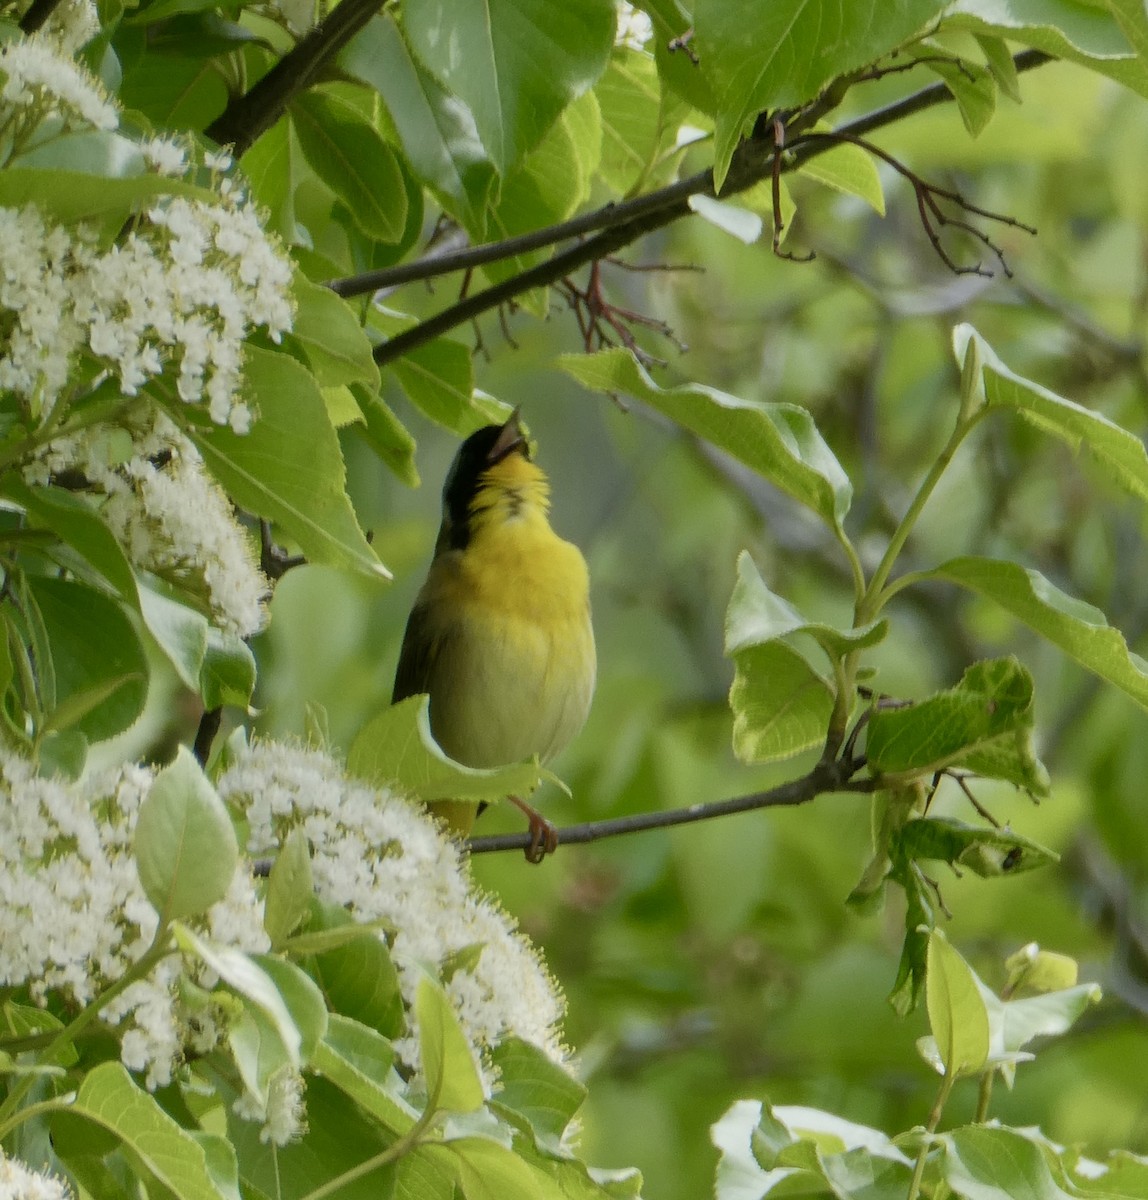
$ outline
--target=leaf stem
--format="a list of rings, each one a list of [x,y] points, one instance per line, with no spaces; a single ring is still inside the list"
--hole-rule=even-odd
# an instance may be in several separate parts
[[[109,1003],[133,983],[148,974],[153,966],[172,951],[167,942],[168,927],[160,926],[148,950],[119,978],[89,1004],[51,1040],[43,1056],[43,1062],[50,1064],[82,1032]],[[27,1075],[17,1083],[0,1106],[0,1136],[25,1119],[23,1114],[16,1120],[13,1115],[34,1083],[36,1076]]]
[[[955,1075],[947,1073],[943,1076],[937,1097],[930,1112],[926,1128],[926,1136],[922,1141],[916,1161],[907,1200],[917,1200],[919,1194],[928,1155],[931,1148],[932,1136],[936,1130],[955,1081]]]
[[[863,625],[875,619],[891,593],[886,591],[886,583],[899,555],[936,487],[961,444],[980,418],[979,412],[967,416],[963,411],[959,416],[952,434],[920,484],[906,512],[897,526],[856,610],[856,625]]]

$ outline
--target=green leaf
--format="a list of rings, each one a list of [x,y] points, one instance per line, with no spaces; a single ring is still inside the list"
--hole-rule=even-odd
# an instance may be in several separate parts
[[[176,671],[181,681],[194,691],[199,691],[201,670],[207,653],[210,624],[206,617],[155,588],[141,583],[138,590],[138,600],[145,626]]]
[[[483,1105],[484,1097],[482,1084],[474,1059],[474,1053],[443,988],[429,976],[422,976],[417,987],[414,1010],[417,1021],[422,1069],[429,1097],[435,1108],[458,1113],[474,1112]]]
[[[28,580],[29,592],[35,603],[50,650],[50,662],[39,661],[42,687],[45,681],[43,672],[50,672],[52,692],[44,697],[49,708],[47,729],[80,731],[91,743],[109,738],[129,728],[142,713],[147,693],[149,671],[146,656],[136,631],[121,606],[102,592],[78,582],[61,578],[35,577]]]
[[[678,124],[667,117],[678,112],[682,106],[664,104],[656,65],[647,53],[622,48],[615,50],[606,72],[595,89],[601,115],[602,147],[599,174],[615,194],[622,196],[630,194],[645,182],[658,159],[673,147]]]
[[[929,69],[942,78],[955,99],[963,122],[970,136],[975,137],[981,133],[995,114],[997,103],[997,84],[993,73],[978,64],[965,60],[950,60],[933,56],[944,53],[943,49],[930,42],[924,42],[914,54],[917,58],[926,57]]]
[[[287,337],[298,343],[318,383],[324,388],[357,383],[378,389],[379,373],[372,356],[372,346],[353,309],[329,288],[313,283],[300,271],[296,269],[292,289],[296,304],[293,332]]]
[[[1006,40],[1002,37],[986,34],[980,34],[975,37],[985,58],[986,64],[1001,91],[1018,105],[1022,99],[1019,84],[1019,77],[1011,51]]]
[[[976,976],[962,957],[937,930],[929,934],[926,965],[926,999],[930,1025],[947,1076],[955,1078],[978,1074],[985,1066],[989,1051],[989,1020]]]
[[[1007,561],[973,557],[961,557],[947,562],[928,573],[928,577],[950,581],[994,601],[1089,670],[1123,690],[1143,707],[1148,707],[1148,662],[1129,650],[1122,633],[1108,625],[1104,614],[1092,606],[1064,593],[1038,572]]]
[[[802,655],[781,641],[750,646],[734,655],[735,676],[729,695],[729,704],[734,715],[733,748],[738,758],[745,763],[773,762],[787,758],[824,743],[835,695],[830,684],[813,669]]]
[[[131,567],[123,550],[110,529],[86,499],[57,487],[30,487],[16,474],[5,475],[0,488],[3,495],[21,505],[29,515],[33,527],[49,529],[88,563],[124,601],[132,605],[137,605],[136,581]]]
[[[545,1174],[532,1168],[511,1150],[495,1141],[484,1138],[471,1137],[449,1141],[444,1146],[457,1158],[459,1183],[466,1200],[567,1200],[565,1192]]]
[[[767,7],[740,0],[698,0],[694,10],[695,47],[703,72],[711,83],[716,104],[714,184],[720,189],[737,144],[759,113],[785,107],[796,107],[815,97],[829,81],[884,56],[924,29],[947,7],[943,0],[904,0],[892,8],[881,0],[853,0],[847,5],[828,0],[774,0]]]
[[[615,21],[612,0],[584,0],[576,5],[554,5],[548,0],[410,0],[402,7],[404,27],[413,50],[429,70],[472,111],[480,139],[502,175],[539,142],[563,110],[593,85],[605,68],[613,42]]]
[[[587,1095],[586,1087],[557,1064],[539,1048],[516,1037],[504,1037],[492,1051],[491,1060],[500,1080],[500,1087],[492,1106],[499,1112],[507,1110],[525,1120],[539,1145],[555,1154],[562,1150],[562,1137]]]
[[[398,976],[388,949],[377,929],[357,923],[344,908],[312,900],[311,918],[306,931],[299,939],[345,930],[354,935],[338,941],[332,940],[314,952],[314,973],[321,983],[332,1010],[367,1025],[389,1037],[399,1036],[404,1026],[404,1011]]]
[[[251,649],[241,637],[209,625],[207,633],[207,650],[199,673],[198,686],[206,710],[226,705],[233,705],[245,709],[249,704],[256,684],[256,663]]]
[[[139,110],[157,127],[170,131],[201,132],[223,111],[229,98],[227,83],[214,54],[224,47],[194,35],[178,37],[179,53],[163,53],[156,48],[141,56],[137,65],[125,74],[119,98],[125,108]]]
[[[871,770],[884,777],[913,777],[960,765],[986,777],[1004,779],[1039,795],[1048,793],[1048,774],[1036,757],[1033,742],[1033,684],[1029,672],[1013,657],[972,663],[956,686],[908,707],[874,709],[867,730],[866,754]]]
[[[966,867],[981,877],[1012,875],[1059,862],[1058,854],[1006,828],[997,829],[970,825],[954,818],[942,817],[910,819],[899,832],[900,851],[909,859],[928,859],[947,862],[955,868]]]
[[[872,156],[861,147],[850,144],[840,144],[810,159],[799,168],[798,174],[810,178],[843,194],[856,196],[864,201],[880,215],[885,216],[885,201],[879,173]]]
[[[679,425],[725,451],[816,512],[833,528],[838,530],[851,502],[852,488],[843,468],[822,438],[807,410],[796,405],[745,400],[700,384],[689,384],[662,390],[627,350],[613,349],[590,355],[562,355],[557,362],[565,371],[590,388],[608,393],[626,392],[676,421]]]
[[[388,108],[412,170],[451,214],[458,218],[474,239],[485,237],[486,207],[497,177],[479,137],[473,115],[457,97],[447,92],[413,56],[399,27],[390,16],[376,16],[349,44],[337,60],[344,71],[376,88]]]
[[[970,343],[975,343],[982,365],[982,375],[985,397],[990,406],[1015,410],[1030,423],[1076,450],[1085,449],[1101,463],[1108,475],[1130,494],[1142,502],[1148,502],[1148,452],[1140,438],[1106,418],[1011,371],[972,326],[960,323],[953,331],[953,345],[958,363],[963,362]]]
[[[1059,1187],[1053,1177],[1042,1149],[1031,1140],[1007,1128],[980,1125],[963,1127],[941,1137],[944,1153],[941,1175],[955,1193],[970,1200],[1069,1200],[1072,1194]]]
[[[180,1200],[229,1200],[218,1187],[208,1166],[206,1151],[193,1136],[166,1114],[153,1097],[137,1086],[120,1063],[105,1062],[90,1070],[84,1078],[69,1111],[94,1122],[111,1132],[138,1157],[145,1169]]]
[[[317,984],[299,967],[283,958],[268,954],[252,954],[249,960],[270,979],[289,1014],[292,1026],[299,1034],[299,1065],[308,1066],[327,1031],[328,1014],[323,995]]]
[[[286,836],[271,868],[264,903],[263,923],[274,949],[279,950],[283,943],[298,927],[310,912],[313,890],[310,853],[307,838],[302,828],[296,827]]]
[[[219,976],[220,980],[244,1001],[251,1020],[259,1019],[260,1030],[273,1036],[282,1064],[298,1070],[302,1062],[304,1034],[297,1025],[290,1006],[280,991],[279,979],[268,973],[256,958],[231,947],[218,944],[197,934],[187,926],[177,923],[172,927],[177,944],[184,953],[197,957]],[[314,1041],[314,1020],[313,997],[306,997],[299,1005],[310,1022],[307,1034]],[[315,994],[322,1004],[321,996],[316,989]],[[267,1070],[264,1079],[274,1072]]]
[[[970,31],[975,35],[998,36],[1033,47],[1057,58],[1069,60],[1116,79],[1142,95],[1148,94],[1148,68],[1129,42],[1129,35],[1136,36],[1136,23],[1120,20],[1104,6],[1060,0],[1028,0],[1023,4],[1005,4],[992,0],[957,0],[946,9],[944,28]],[[1122,14],[1129,8],[1122,2]],[[1143,27],[1142,14],[1138,26]]]
[[[351,391],[360,411],[363,421],[360,431],[364,439],[381,459],[403,483],[413,488],[421,483],[415,460],[416,443],[413,437],[382,398],[376,392],[359,385],[352,385]]]
[[[418,1113],[399,1095],[399,1078],[392,1068],[394,1053],[390,1043],[376,1031],[368,1026],[339,1015],[332,1015],[325,1037],[314,1055],[313,1069],[336,1086],[397,1137],[408,1133],[417,1121]]]
[[[189,751],[181,745],[173,762],[158,774],[140,808],[134,836],[134,849],[141,885],[164,922],[200,914],[225,895],[234,877],[238,861],[238,846],[225,806]]]
[[[424,801],[456,799],[469,800],[489,800],[527,794],[535,789],[543,778],[541,767],[532,762],[491,769],[470,768],[454,762],[436,745],[430,730],[428,697],[419,694],[386,708],[366,724],[355,738],[348,754],[348,769],[352,774],[377,784],[389,784]]]
[[[129,178],[112,178],[70,170],[43,168],[13,168],[0,172],[0,204],[9,207],[19,207],[32,202],[46,214],[65,224],[92,223],[111,236],[121,228],[128,214],[159,196],[178,195],[211,203],[217,202],[213,192],[182,181],[150,174]]]
[[[461,343],[448,338],[438,338],[416,348],[389,364],[409,399],[430,419],[461,436],[466,436],[486,423],[485,417],[476,409],[474,401],[474,376],[471,350]]]
[[[287,355],[248,346],[244,382],[259,415],[248,434],[238,435],[226,428],[192,424],[182,401],[165,398],[165,409],[184,428],[202,454],[210,471],[239,506],[258,516],[277,522],[297,543],[310,561],[355,570],[375,579],[391,577],[363,536],[344,488],[345,470],[336,432],[330,422],[322,396],[311,374]]]
[[[369,238],[394,244],[403,237],[407,214],[406,192],[398,162],[392,150],[372,123],[356,108],[320,85],[295,95],[290,110],[293,126],[307,160],[325,185],[333,190],[349,211],[357,225]]]
[[[732,657],[748,647],[799,634],[806,634],[822,649],[832,662],[852,651],[870,647],[885,639],[888,626],[884,620],[854,629],[843,630],[804,618],[794,607],[767,587],[749,553],[743,550],[738,556],[738,576],[725,617],[725,654]]]

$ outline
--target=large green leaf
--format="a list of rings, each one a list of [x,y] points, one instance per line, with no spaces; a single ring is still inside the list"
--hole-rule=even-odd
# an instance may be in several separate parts
[[[972,326],[960,323],[953,331],[953,348],[958,364],[963,363],[971,342],[980,361],[985,399],[990,406],[1016,411],[1035,426],[1077,450],[1083,448],[1097,459],[1111,478],[1139,500],[1148,502],[1148,453],[1140,438],[1107,418],[1053,392],[1011,371]]]
[[[224,804],[189,751],[181,745],[173,762],[159,773],[140,808],[134,836],[134,851],[141,885],[164,922],[199,914],[225,896],[234,876],[238,860],[238,844]]]
[[[474,406],[474,374],[471,350],[460,342],[447,338],[438,338],[412,350],[389,364],[410,400],[433,421],[460,435],[466,435],[487,422]]]
[[[852,490],[848,477],[821,436],[807,410],[796,405],[746,400],[704,385],[688,384],[668,389],[659,387],[629,351],[613,349],[590,355],[562,355],[558,365],[587,386],[606,393],[625,392],[660,411],[691,432],[710,441],[819,514],[832,527],[838,530],[851,502]]]
[[[469,1113],[481,1107],[484,1099],[483,1088],[471,1047],[442,985],[425,975],[418,983],[414,1011],[417,1018],[421,1061],[428,1094],[436,1107],[452,1112]]]
[[[132,623],[119,604],[104,593],[79,582],[61,578],[35,577],[27,583],[46,642],[38,664],[40,689],[51,688],[41,698],[48,708],[47,729],[78,731],[90,741],[105,740],[129,728],[142,713],[147,694],[149,671],[146,655]]]
[[[491,1057],[500,1079],[500,1086],[494,1102],[498,1109],[507,1110],[526,1121],[539,1144],[553,1152],[561,1152],[564,1133],[587,1095],[586,1087],[537,1047],[516,1037],[506,1037],[494,1048]]]
[[[1144,707],[1148,708],[1148,662],[1130,650],[1122,634],[1110,625],[1100,610],[1063,592],[1037,571],[1006,561],[969,556],[950,560],[928,573],[928,577],[950,581],[994,601],[1089,670],[1123,690]]]
[[[776,641],[747,647],[734,655],[735,677],[729,693],[729,703],[734,716],[733,747],[739,759],[748,763],[777,762],[824,743],[834,700],[833,690],[801,654],[784,643]]]
[[[614,192],[624,196],[644,183],[660,156],[674,146],[678,123],[671,119],[683,106],[664,102],[656,67],[648,54],[627,49],[615,50],[607,70],[595,89],[601,115],[602,133],[601,176]]]
[[[1143,13],[1136,19],[1131,16],[1131,6],[1120,0],[1122,20],[1106,9],[1116,6],[1077,2],[1073,0],[956,0],[945,13],[945,28],[967,30],[981,36],[999,36],[1027,45],[1056,57],[1073,61],[1115,79],[1143,95],[1148,94],[1148,65],[1136,53],[1129,39],[1134,38],[1143,50],[1145,31]]]
[[[387,708],[369,721],[356,736],[348,755],[348,768],[355,775],[379,784],[392,784],[424,801],[451,799],[488,800],[526,794],[534,790],[543,778],[541,767],[532,762],[486,770],[467,767],[453,761],[436,745],[430,730],[428,697],[419,694]]]
[[[1057,1185],[1041,1147],[1015,1130],[980,1125],[963,1127],[941,1137],[944,1153],[941,1169],[942,1176],[956,1195],[972,1200],[1071,1200],[1072,1194]]]
[[[1036,757],[1033,745],[1033,684],[1030,674],[1014,657],[973,663],[956,686],[908,707],[877,707],[872,713],[867,732],[866,753],[870,769],[886,778],[913,777],[960,765],[986,777],[1003,779],[1041,795],[1048,791],[1048,775]]]
[[[613,0],[582,0],[577,4],[555,4],[548,0],[407,0],[402,11],[404,26],[415,53],[448,90],[462,99],[474,116],[478,135],[501,174],[537,145],[563,109],[594,84],[606,66],[613,40],[615,21]]]
[[[926,997],[930,1025],[946,1075],[954,1077],[977,1074],[984,1068],[989,1052],[989,1020],[976,976],[961,956],[939,932],[935,931],[929,935],[926,964]]]
[[[371,344],[357,316],[348,303],[329,288],[313,283],[297,269],[293,283],[296,312],[292,333],[288,337],[298,343],[318,383],[324,388],[358,383],[377,388],[380,375],[372,357]]]
[[[721,188],[735,147],[760,113],[783,107],[797,106],[815,97],[830,80],[882,57],[925,29],[947,7],[943,0],[902,0],[893,6],[882,0],[773,0],[767,6],[752,0],[697,0],[694,11],[695,45],[702,69],[711,83],[716,104],[714,183]]]
[[[448,211],[457,217],[476,240],[485,237],[486,206],[497,176],[479,137],[473,115],[457,97],[448,93],[412,55],[401,30],[391,16],[376,16],[349,44],[338,59],[343,70],[375,88],[387,106],[412,169]]]
[[[405,1135],[414,1126],[418,1115],[397,1092],[396,1084],[399,1078],[393,1069],[394,1053],[389,1042],[371,1027],[342,1016],[332,1016],[325,1036],[314,1057],[314,1069],[356,1102],[385,1128],[397,1136]]]
[[[240,507],[258,516],[273,520],[297,543],[310,561],[353,569],[376,579],[390,577],[363,536],[344,488],[345,470],[339,443],[322,396],[311,374],[287,355],[248,346],[245,370],[246,389],[259,415],[248,434],[236,435],[230,429],[189,422],[186,405],[172,399],[164,406],[194,440],[211,472]]]
[[[96,1123],[112,1133],[137,1156],[144,1168],[179,1200],[228,1200],[226,1194],[219,1189],[208,1167],[206,1151],[191,1133],[183,1129],[160,1107],[155,1098],[137,1086],[120,1063],[105,1062],[90,1070],[84,1078],[69,1111]]]
[[[342,97],[320,87],[307,89],[296,97],[291,107],[293,125],[306,158],[319,177],[342,201],[361,230],[373,240],[396,243],[404,233],[407,211],[406,191],[396,157],[373,124],[353,105],[345,102]]]

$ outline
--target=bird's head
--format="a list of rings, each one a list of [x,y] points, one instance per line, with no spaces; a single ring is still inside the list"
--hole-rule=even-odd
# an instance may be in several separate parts
[[[467,545],[476,511],[489,509],[499,497],[515,498],[523,504],[538,505],[545,513],[548,494],[545,476],[532,462],[530,443],[516,408],[504,424],[486,426],[469,436],[461,445],[446,478],[443,491],[443,522],[440,539],[456,549]],[[486,503],[479,500],[492,492]]]

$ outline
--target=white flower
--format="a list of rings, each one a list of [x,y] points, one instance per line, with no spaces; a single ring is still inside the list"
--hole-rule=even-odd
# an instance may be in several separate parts
[[[163,413],[150,412],[133,428],[131,457],[109,461],[106,432],[99,427],[50,444],[24,473],[30,481],[70,469],[82,472],[102,516],[134,565],[192,592],[201,594],[217,626],[242,637],[252,636],[265,626],[270,585],[258,566],[252,541],[238,522],[228,498],[208,474],[198,450]],[[244,405],[238,417],[251,417]]]
[[[7,1158],[0,1152],[0,1200],[72,1200],[73,1193],[63,1179],[33,1171],[19,1160]]]
[[[481,1066],[488,1089],[495,1084],[487,1053],[509,1035],[531,1042],[561,1064],[566,1058],[559,1028],[565,1004],[536,950],[497,903],[477,889],[455,845],[422,810],[404,798],[347,777],[335,760],[322,752],[259,741],[241,752],[217,783],[221,796],[246,816],[251,854],[272,854],[290,829],[300,826],[314,849],[312,867],[318,897],[346,907],[361,921],[384,920],[395,932],[391,950],[409,1008],[426,964],[448,965],[464,951],[483,946],[476,960],[465,954],[445,985]],[[410,1067],[418,1064],[417,1029],[395,1042],[396,1050]]]
[[[10,40],[0,45],[0,73],[6,78],[0,93],[0,100],[13,107],[27,110],[37,124],[56,117],[69,126],[86,125],[105,130],[116,129],[119,120],[116,106],[108,100],[101,84],[91,74],[55,45],[50,38],[38,35]]]
[[[648,14],[624,0],[617,2],[617,22],[615,40],[615,45],[640,50],[644,49],[654,36],[652,21]]]
[[[161,175],[175,177],[179,177],[185,174],[188,168],[187,154],[183,146],[175,139],[156,137],[142,143],[141,150],[146,161]]]
[[[245,1120],[261,1122],[260,1141],[282,1147],[302,1137],[306,1130],[303,1095],[305,1086],[302,1076],[285,1065],[273,1073],[268,1083],[268,1095],[265,1103],[249,1092],[242,1093],[233,1104],[234,1111]]]
[[[72,56],[99,32],[100,21],[94,0],[63,0],[53,10],[47,22],[41,31],[41,36],[51,40],[64,55]]]
[[[148,769],[130,764],[94,774],[76,783],[38,777],[31,762],[0,749],[0,987],[26,988],[32,1000],[44,1004],[53,993],[72,1006],[83,1006],[119,978],[150,949],[159,919],[141,888],[132,849],[136,817],[154,777]],[[100,1017],[120,1030],[121,1061],[154,1088],[167,1084],[186,1046],[202,1053],[213,1048],[224,1032],[212,1007],[189,1012],[181,998],[179,983],[185,972],[204,983],[206,971],[195,963],[187,967],[174,951],[107,1004]],[[262,908],[249,870],[239,870],[231,882],[228,894],[196,922],[210,935],[244,951],[265,951],[270,943],[262,925]]]

